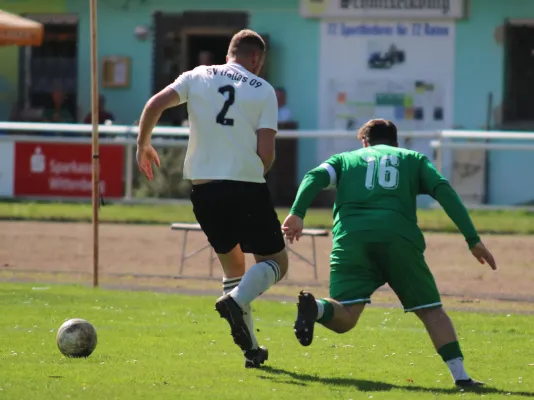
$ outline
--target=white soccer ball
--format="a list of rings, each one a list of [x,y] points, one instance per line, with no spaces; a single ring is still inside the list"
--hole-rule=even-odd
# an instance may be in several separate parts
[[[76,358],[83,357],[88,357],[95,350],[97,343],[97,332],[93,325],[84,319],[74,318],[76,319],[71,319],[62,324],[57,333],[56,339],[57,345],[61,353],[68,357],[72,357]]]

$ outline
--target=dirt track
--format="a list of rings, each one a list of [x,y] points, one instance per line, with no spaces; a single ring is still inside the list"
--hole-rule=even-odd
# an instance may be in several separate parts
[[[485,238],[485,242],[493,251],[501,269],[494,274],[488,267],[479,265],[470,255],[462,238],[458,235],[427,234],[427,260],[435,274],[440,290],[444,293],[457,296],[510,298],[534,301],[534,238],[530,236],[490,236]],[[33,271],[91,272],[92,258],[92,232],[90,224],[23,222],[0,222],[0,269],[4,271]],[[178,272],[183,233],[170,231],[169,227],[159,226],[109,225],[100,225],[100,255],[101,275],[118,274],[176,276]],[[331,238],[317,238],[317,253],[319,264],[319,281],[326,285],[328,277],[328,261]],[[289,279],[303,283],[313,283],[313,268],[292,256]],[[184,274],[188,276],[208,276],[208,252],[203,252],[187,261]],[[188,252],[207,244],[204,234],[192,233],[189,240]],[[292,247],[306,256],[311,257],[309,237]],[[215,262],[214,276],[222,276],[217,263]]]

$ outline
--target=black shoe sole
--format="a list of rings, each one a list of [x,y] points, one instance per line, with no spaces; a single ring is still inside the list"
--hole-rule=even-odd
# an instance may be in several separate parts
[[[216,310],[222,318],[226,319],[231,328],[231,334],[234,340],[235,344],[239,346],[241,350],[246,351],[252,348],[252,340],[249,332],[243,317],[243,311],[231,296],[225,295],[218,300],[215,306]]]
[[[297,339],[302,346],[310,346],[313,340],[314,327],[318,312],[317,305],[314,296],[308,292],[301,291],[299,296],[297,305],[298,313],[294,326],[294,331]]]
[[[267,349],[263,347],[258,348],[258,353],[252,360],[246,359],[245,364],[245,368],[260,368],[262,364],[263,364],[268,360],[268,356],[269,354]]]
[[[455,383],[456,387],[463,389],[473,389],[482,388],[485,384],[482,382],[476,380],[470,379],[466,380],[457,380]]]

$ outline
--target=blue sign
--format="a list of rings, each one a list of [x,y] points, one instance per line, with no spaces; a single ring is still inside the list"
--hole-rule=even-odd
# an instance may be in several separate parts
[[[354,36],[393,36],[404,37],[411,36],[416,37],[420,36],[433,37],[445,37],[450,35],[449,27],[445,25],[434,24],[426,22],[406,24],[400,23],[394,25],[366,24],[351,25],[344,23],[327,23],[327,34],[333,36],[341,36],[345,37]]]

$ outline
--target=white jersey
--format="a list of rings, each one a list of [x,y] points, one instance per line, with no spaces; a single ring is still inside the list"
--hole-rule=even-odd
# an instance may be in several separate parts
[[[278,119],[278,106],[274,89],[268,82],[248,71],[242,66],[234,62],[223,65],[211,66],[200,66],[179,76],[169,87],[175,90],[179,95],[181,103],[187,102],[189,117],[190,136],[184,164],[184,178],[192,180],[230,180],[265,183],[263,163],[257,153],[257,129],[267,128],[277,131]]]

